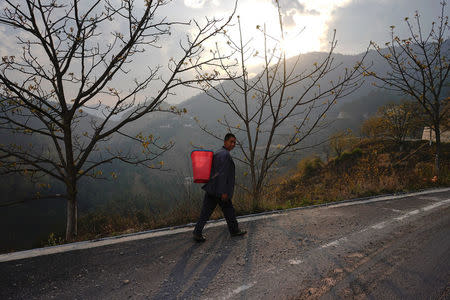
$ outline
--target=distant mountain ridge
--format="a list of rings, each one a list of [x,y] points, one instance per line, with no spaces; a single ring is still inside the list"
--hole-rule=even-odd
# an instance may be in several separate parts
[[[224,136],[226,130],[217,124],[217,120],[227,115],[233,123],[238,120],[229,111],[227,106],[212,99],[203,92],[178,104],[178,108],[186,108],[188,113],[181,116],[156,111],[145,116],[124,128],[125,133],[134,136],[139,132],[157,137],[163,142],[174,141],[176,146],[154,162],[164,161],[164,168],[172,171],[164,172],[146,169],[120,163],[114,163],[103,167],[103,174],[113,171],[118,174],[118,180],[107,181],[84,178],[80,182],[79,198],[80,212],[85,212],[113,201],[128,203],[133,201],[151,209],[166,209],[184,198],[188,193],[201,192],[198,185],[186,186],[183,178],[191,176],[190,153],[196,146],[214,150],[222,146],[222,142],[207,135],[200,130],[194,118],[198,118],[200,122],[216,132],[218,136]],[[393,101],[397,101],[403,96],[386,93],[373,87],[371,78],[366,78],[366,82],[357,91],[341,100],[328,112],[328,119],[333,124],[321,133],[318,139],[324,139],[337,130],[349,128],[357,132],[363,119],[376,112],[378,106]],[[32,203],[0,210],[0,217],[3,221],[4,237],[14,240],[14,234],[8,232],[10,228],[19,228],[24,240],[37,237],[30,234],[30,228],[38,224],[42,228],[42,232],[47,232],[64,223],[64,204],[58,199]],[[31,194],[35,191],[35,186],[25,183],[21,177],[3,176],[0,181],[0,191],[8,201]],[[95,120],[101,122],[102,117],[101,110],[85,109],[86,116],[79,122],[75,132],[81,134],[90,128],[90,121]],[[342,63],[339,69],[329,75],[339,77],[339,71],[346,67],[351,67],[362,58],[363,53],[355,55],[333,54],[333,59],[338,63]],[[117,135],[102,145],[112,147],[126,151],[130,149],[136,151],[140,144],[130,143],[130,139]],[[326,52],[315,52],[301,55],[297,70],[303,70],[312,67],[314,62],[325,56]],[[380,73],[388,71],[388,67],[375,51],[370,50],[365,61],[367,65],[373,64],[373,71]],[[300,153],[292,159],[296,162],[306,155],[319,154],[323,151],[319,148]],[[2,143],[12,138],[11,132],[0,132]],[[61,186],[52,182],[52,192],[63,193]],[[301,86],[290,90],[291,95],[298,93]],[[237,164],[237,176],[242,176],[242,168]],[[289,168],[293,166],[292,162],[279,167]],[[30,136],[26,136],[21,142],[28,143]],[[287,64],[292,64],[294,58],[290,58]],[[231,155],[239,155],[235,149]],[[111,122],[116,125],[118,117]],[[33,136],[32,139],[39,140],[38,136]],[[327,82],[320,82],[325,87]],[[103,104],[100,109],[107,109]],[[26,216],[26,220],[18,216]],[[171,104],[161,104],[166,107]]]

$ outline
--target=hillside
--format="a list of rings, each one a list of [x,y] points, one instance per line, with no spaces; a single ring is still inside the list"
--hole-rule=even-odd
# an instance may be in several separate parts
[[[258,211],[268,211],[328,203],[341,200],[385,194],[408,192],[440,186],[450,186],[450,144],[443,144],[443,158],[445,162],[442,168],[442,175],[440,179],[433,178],[433,160],[432,149],[426,141],[406,142],[403,151],[398,151],[398,146],[389,141],[379,141],[362,140],[351,149],[325,163],[319,157],[312,157],[299,160],[296,168],[292,169],[287,173],[274,178],[265,192],[264,199],[260,206]],[[133,232],[151,229],[191,223],[196,221],[201,208],[201,198],[194,197],[185,202],[181,201],[169,211],[153,211],[147,207],[139,207],[129,202],[123,203],[121,209],[111,207],[97,210],[84,216],[80,220],[80,240]],[[251,200],[239,191],[233,201],[238,215],[243,215],[255,213],[252,209]],[[220,210],[216,209],[211,218],[215,219],[222,218]]]
[[[450,186],[450,143],[443,144],[442,154],[443,159],[442,174],[438,181],[433,175],[434,151],[427,141],[406,142],[403,150],[399,151],[399,146],[390,141],[380,141],[362,140],[347,151],[325,163],[319,157],[311,157],[299,161],[297,168],[291,171],[288,175],[277,178],[274,182],[277,186],[270,194],[270,199],[277,199],[267,205],[283,208],[317,204],[347,199],[377,195],[418,190],[438,186]]]
[[[154,162],[164,161],[165,171],[152,170],[116,162],[103,167],[103,174],[117,173],[119,178],[112,180],[95,180],[87,177],[80,181],[79,194],[79,211],[81,217],[100,211],[118,215],[122,213],[133,215],[137,211],[145,211],[143,218],[155,218],[148,226],[159,226],[156,215],[167,215],[188,203],[198,202],[201,198],[201,191],[198,186],[188,184],[191,173],[189,153],[197,146],[213,149],[220,147],[222,142],[207,135],[200,130],[193,118],[198,117],[201,124],[206,125],[220,136],[225,134],[224,128],[217,126],[217,120],[227,115],[230,121],[237,121],[223,104],[209,98],[206,94],[202,93],[179,104],[178,108],[187,108],[187,113],[181,116],[165,113],[153,112],[124,129],[126,133],[133,136],[140,132],[158,137],[162,143],[174,140],[175,146]],[[34,201],[0,209],[1,228],[0,233],[0,244],[16,248],[26,248],[39,245],[53,232],[59,234],[64,230],[65,208],[64,198]],[[362,121],[377,110],[379,106],[389,102],[398,100],[399,96],[372,89],[369,79],[356,92],[342,99],[329,111],[327,119],[331,125],[309,140],[304,141],[306,145],[325,140],[334,131],[350,128],[354,132],[358,132]],[[0,191],[4,196],[1,200],[6,202],[27,199],[38,190],[38,185],[27,182],[22,176],[1,176]],[[279,162],[278,171],[282,174],[290,170],[292,163],[312,155],[323,156],[323,148],[311,148]],[[335,54],[334,59],[340,66],[326,78],[322,84],[326,86],[326,80],[336,79],[341,69],[355,65],[362,55],[347,55]],[[2,141],[13,141],[19,144],[28,144],[31,138],[37,144],[45,146],[47,142],[37,136],[13,136],[8,132],[0,131]],[[296,68],[300,71],[309,68],[326,53],[316,53],[303,54]],[[106,144],[115,149],[136,151],[136,146],[121,136],[115,136]],[[77,132],[90,131],[90,121],[100,120],[101,114],[87,109],[85,118],[78,123]],[[366,59],[367,64],[372,64],[375,72],[384,72],[387,68],[372,50]],[[49,193],[64,193],[63,185],[43,177],[41,183],[50,184]],[[295,86],[288,92],[293,95],[302,92],[303,86]],[[243,173],[242,167],[237,165],[238,179]],[[108,229],[112,232],[123,230],[123,226],[119,224],[116,229]],[[240,153],[236,150],[233,155],[240,157]],[[288,65],[292,64],[294,58],[290,58]],[[288,131],[288,126],[280,129]],[[106,223],[110,222],[102,219]]]

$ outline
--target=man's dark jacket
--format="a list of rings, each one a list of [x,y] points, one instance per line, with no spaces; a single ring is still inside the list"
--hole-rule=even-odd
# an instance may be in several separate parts
[[[235,182],[235,166],[229,151],[224,147],[223,147],[214,153],[210,176],[210,180],[202,188],[209,194],[218,197],[225,193],[228,194],[228,199],[231,199],[233,195]]]

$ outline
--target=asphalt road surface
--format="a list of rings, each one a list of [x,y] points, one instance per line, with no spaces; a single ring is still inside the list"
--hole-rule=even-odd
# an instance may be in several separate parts
[[[249,232],[246,236],[230,238],[223,223],[208,224],[205,230],[207,242],[198,244],[191,240],[191,227],[153,233],[97,242],[82,243],[0,256],[0,299],[317,299],[450,299],[450,188],[419,193],[344,203],[331,206],[288,211],[281,213],[240,219],[241,227]]]

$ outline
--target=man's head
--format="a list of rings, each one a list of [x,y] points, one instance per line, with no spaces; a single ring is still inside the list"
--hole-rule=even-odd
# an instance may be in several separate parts
[[[232,133],[228,133],[225,135],[224,142],[224,147],[229,151],[230,151],[235,147],[236,143],[236,138]]]

